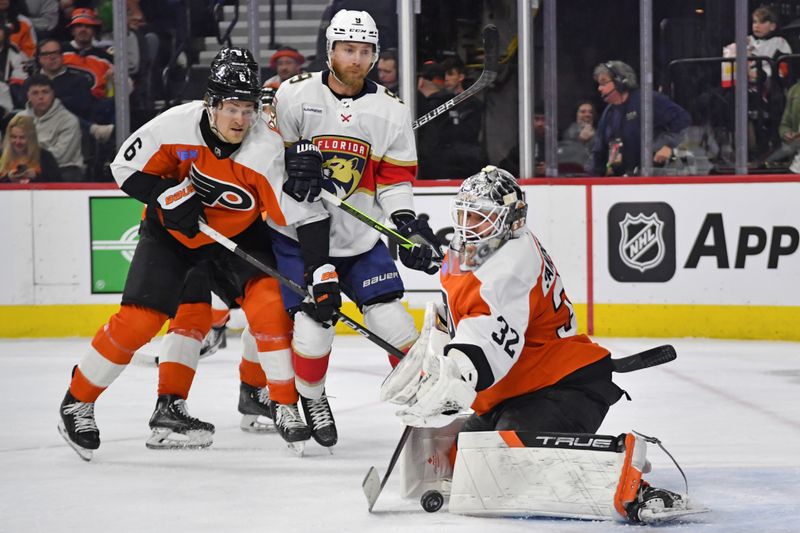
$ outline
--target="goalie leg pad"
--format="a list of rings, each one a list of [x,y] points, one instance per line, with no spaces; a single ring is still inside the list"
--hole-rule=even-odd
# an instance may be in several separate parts
[[[461,429],[468,415],[459,415],[449,425],[438,428],[413,428],[400,456],[398,466],[401,476],[401,495],[405,498],[419,499],[421,495],[430,490],[436,490],[445,494],[449,493],[449,488],[453,473],[453,467],[451,453],[458,433]]]
[[[614,436],[556,433],[532,433],[509,431],[460,433],[449,508],[452,513],[488,516],[543,516],[599,520],[610,520],[620,517],[615,505],[618,493],[627,495],[626,486],[619,490],[621,478],[627,481],[636,465],[643,464],[646,447],[645,443],[634,440],[629,455],[625,447],[628,435]]]

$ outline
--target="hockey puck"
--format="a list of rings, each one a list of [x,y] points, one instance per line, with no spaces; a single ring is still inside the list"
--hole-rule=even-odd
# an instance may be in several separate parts
[[[427,490],[422,496],[420,500],[421,506],[426,512],[433,513],[441,509],[444,502],[444,497],[438,490]]]

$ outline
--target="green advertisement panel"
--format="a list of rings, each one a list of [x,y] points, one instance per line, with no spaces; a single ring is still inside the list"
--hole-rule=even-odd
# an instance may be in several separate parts
[[[90,220],[92,293],[122,293],[135,247],[138,241],[138,230],[143,210],[142,203],[132,198],[124,197],[90,197]]]

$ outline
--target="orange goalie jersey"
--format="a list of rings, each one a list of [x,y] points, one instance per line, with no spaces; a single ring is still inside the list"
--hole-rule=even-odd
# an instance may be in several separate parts
[[[585,335],[576,335],[577,326],[573,308],[565,293],[561,279],[551,259],[530,230],[526,228],[519,237],[508,241],[477,270],[460,274],[452,273],[443,265],[441,279],[448,307],[451,338],[450,344],[478,346],[486,360],[475,363],[484,384],[488,374],[490,384],[479,391],[472,407],[478,415],[484,414],[502,401],[552,385],[573,372],[610,355],[606,349],[594,343]]]
[[[136,184],[125,182],[139,180],[146,182],[154,176],[181,180],[189,176],[204,205],[204,212],[208,225],[228,237],[233,237],[247,228],[263,213],[278,225],[284,225],[324,218],[328,216],[321,205],[297,202],[281,191],[285,175],[283,142],[279,134],[267,128],[265,121],[257,120],[238,148],[226,157],[219,157],[209,145],[200,126],[205,111],[203,101],[193,101],[170,109],[144,125],[127,139],[112,164],[112,172],[119,186],[133,196],[130,191],[138,188]],[[169,230],[172,236],[189,248],[196,248],[214,242],[202,232],[191,238],[175,230]]]

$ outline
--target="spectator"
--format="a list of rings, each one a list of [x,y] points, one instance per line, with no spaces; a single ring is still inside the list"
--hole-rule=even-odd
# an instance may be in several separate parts
[[[72,11],[71,19],[69,25],[73,40],[63,46],[63,60],[66,65],[89,73],[93,79],[92,93],[98,100],[110,95],[113,75],[113,57],[108,53],[107,49],[97,46],[94,39],[101,24],[93,9],[87,8],[77,8]]]
[[[545,176],[544,141],[546,124],[543,104],[540,103],[535,106],[533,119],[534,149],[533,157],[534,161],[534,176]],[[520,165],[520,156],[519,145],[515,144],[501,162],[500,166],[517,176],[521,178],[528,177],[519,175]]]
[[[31,117],[20,114],[11,119],[8,125],[3,142],[3,150],[0,159],[0,183],[28,183],[32,181],[41,182],[52,182],[61,180],[58,165],[53,155],[45,149],[41,148],[38,142],[34,123]]]
[[[0,23],[11,28],[9,39],[27,59],[32,59],[34,55],[37,38],[36,33],[30,20],[25,16],[20,14],[19,0],[0,0]]]
[[[59,20],[59,0],[25,0],[28,16],[34,28],[38,40],[50,37]]]
[[[433,61],[426,61],[418,72],[417,83],[417,116],[422,116],[441,105],[451,98],[451,94],[444,90],[444,70],[441,65]],[[426,124],[417,131],[417,147],[419,168],[417,177],[421,179],[432,179],[441,177],[438,173],[441,169],[437,159],[442,156],[437,149],[442,137],[443,122],[440,118]]]
[[[377,65],[378,77],[381,84],[397,95],[399,82],[398,77],[398,58],[396,49],[391,48],[381,51]]]
[[[93,78],[89,73],[64,65],[62,52],[60,43],[53,39],[45,39],[37,44],[37,58],[40,68],[40,73],[50,78],[56,96],[69,111],[78,117],[82,132],[90,134],[98,141],[102,143],[109,140],[114,128],[114,124],[95,124],[97,110],[112,105],[105,97],[102,103],[98,102],[91,93]]]
[[[428,161],[428,170],[433,177],[448,179],[462,179],[477,172],[482,168],[485,158],[481,144],[482,113],[483,109],[481,99],[471,98],[463,101],[455,107],[450,108],[446,114],[436,119],[433,135],[426,142],[432,143],[437,156]],[[444,73],[444,87],[446,91],[445,101],[464,91],[465,68],[463,63],[458,57],[446,59],[441,66]]]
[[[596,110],[593,103],[587,100],[579,101],[576,111],[576,120],[564,131],[563,140],[559,145],[558,154],[560,172],[562,165],[571,164],[580,166],[584,171],[592,165],[591,149],[594,143]]]
[[[276,71],[276,74],[264,82],[263,87],[271,88],[276,90],[282,82],[302,72],[301,68],[305,60],[304,56],[295,48],[288,46],[282,46],[271,56],[270,63],[270,68]]]
[[[23,68],[23,57],[8,41],[7,26],[0,24],[0,118],[14,109],[21,109],[24,105],[25,101],[23,85],[27,75]]]
[[[592,174],[597,176],[624,175],[638,175],[640,171],[641,96],[635,71],[627,64],[621,61],[609,61],[596,66],[593,73],[601,97],[608,104],[600,119],[593,149]],[[672,157],[674,148],[680,143],[683,132],[689,125],[691,120],[688,112],[664,95],[653,91],[653,122],[655,139],[654,143],[656,151],[652,161],[657,165],[665,165]]]
[[[779,128],[779,135],[782,141],[781,147],[768,157],[767,162],[774,163],[792,159],[789,169],[794,173],[800,173],[800,82],[796,82],[788,91],[786,97],[786,106],[784,110]]]
[[[51,80],[46,75],[36,74],[28,79],[26,83],[28,102],[26,106],[25,114],[32,117],[36,128],[37,136],[42,147],[50,151],[58,163],[63,181],[83,181],[84,162],[81,150],[81,139],[79,122],[76,116],[69,112],[55,96]]]

